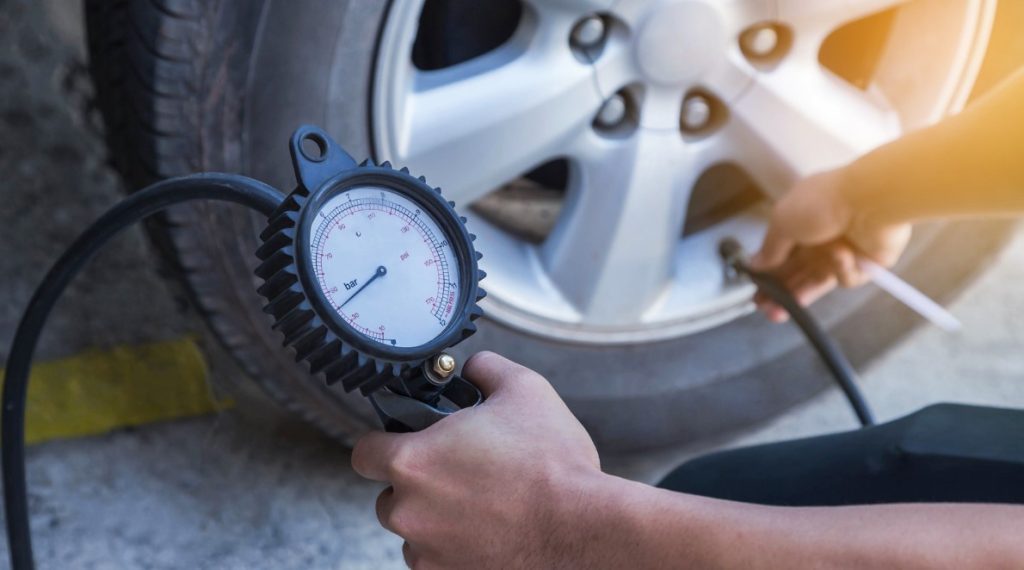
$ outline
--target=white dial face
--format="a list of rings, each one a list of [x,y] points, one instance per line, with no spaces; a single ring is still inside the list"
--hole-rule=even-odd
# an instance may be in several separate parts
[[[459,266],[448,237],[433,218],[416,203],[403,195],[382,187],[364,186],[344,191],[328,201],[315,216],[309,235],[310,253],[317,279],[322,291],[331,305],[352,328],[369,338],[391,346],[414,347],[426,344],[441,334],[451,320],[459,294]]]

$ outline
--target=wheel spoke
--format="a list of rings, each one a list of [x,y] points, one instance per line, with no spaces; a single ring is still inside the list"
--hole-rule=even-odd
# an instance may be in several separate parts
[[[563,217],[543,246],[541,257],[550,277],[563,294],[580,312],[585,322],[606,325],[633,323],[667,286],[672,278],[673,257],[678,245],[694,180],[701,170],[697,153],[684,146],[676,131],[641,130],[627,139],[601,140],[594,150],[579,158]]]
[[[819,66],[796,63],[785,63],[771,72],[759,75],[749,89],[731,108],[732,117],[722,134],[733,145],[736,158],[771,195],[779,196],[795,180],[820,171],[839,166],[896,137],[900,132],[899,116],[881,98],[858,90]]]
[[[589,125],[600,103],[590,70],[567,54],[561,55],[541,45],[516,54],[510,49],[502,49],[462,65],[440,71],[415,73],[410,93],[401,105],[401,127],[394,133],[398,155],[390,158],[397,163],[424,174],[434,183],[442,185],[446,195],[462,204],[466,204],[550,159],[559,157],[570,142]]]
[[[822,38],[830,32],[845,24],[900,5],[909,0],[778,0],[778,19],[782,22],[790,25],[796,30],[798,35],[813,35]]]
[[[641,126],[646,129],[652,129],[678,131],[680,113],[681,99],[676,91],[669,89],[660,89],[656,87],[651,87],[644,96],[639,118]]]

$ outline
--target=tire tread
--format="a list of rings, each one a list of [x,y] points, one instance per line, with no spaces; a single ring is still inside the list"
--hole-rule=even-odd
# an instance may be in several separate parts
[[[96,104],[104,120],[111,163],[132,190],[165,178],[222,166],[204,158],[204,145],[213,144],[204,137],[212,111],[203,107],[218,103],[212,91],[227,82],[228,60],[215,41],[216,27],[228,14],[229,5],[218,1],[200,2],[193,0],[86,0],[85,9],[90,69],[96,85]],[[246,317],[239,308],[248,301],[227,285],[232,281],[224,266],[235,261],[223,247],[210,243],[208,227],[220,212],[214,204],[174,209],[146,224],[151,238],[170,268],[180,279],[218,339],[239,364],[279,405],[346,443],[368,426],[354,417],[345,417],[336,400],[328,403],[323,387],[310,385],[298,390],[286,386],[263,366],[254,364],[268,349],[282,354],[281,365],[295,365],[279,346],[268,347],[254,330],[266,323],[250,323],[253,331],[241,330]]]

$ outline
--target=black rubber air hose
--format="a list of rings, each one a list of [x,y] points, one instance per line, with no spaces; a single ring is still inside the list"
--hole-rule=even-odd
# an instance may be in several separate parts
[[[852,365],[835,342],[810,314],[778,279],[769,273],[754,270],[747,264],[741,245],[733,239],[726,239],[719,244],[719,252],[723,260],[729,268],[748,277],[760,290],[783,308],[803,333],[832,374],[862,426],[870,426],[875,424],[873,413],[856,383],[857,375]]]
[[[285,197],[277,189],[253,179],[233,174],[207,173],[171,179],[156,183],[126,198],[101,217],[82,234],[51,268],[29,302],[16,331],[8,359],[2,397],[2,467],[6,523],[11,563],[14,570],[30,570],[34,568],[27,501],[24,447],[26,397],[32,358],[42,329],[51,310],[70,281],[91,258],[112,238],[131,225],[176,204],[199,200],[225,201],[247,206],[269,217]]]

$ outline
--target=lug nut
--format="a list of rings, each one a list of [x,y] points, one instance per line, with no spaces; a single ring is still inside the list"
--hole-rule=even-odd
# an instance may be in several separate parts
[[[687,131],[698,131],[707,126],[711,118],[712,110],[710,101],[702,95],[691,95],[684,100],[681,118],[682,128]]]
[[[439,353],[434,359],[432,365],[433,372],[442,380],[450,377],[455,370],[456,366],[456,361],[454,357],[446,353]]]
[[[612,128],[622,123],[626,117],[627,109],[626,101],[622,94],[617,93],[604,102],[596,117],[596,121],[598,125],[604,128]]]
[[[772,54],[778,46],[779,40],[778,33],[774,27],[769,25],[766,25],[750,30],[742,36],[744,51],[756,57],[766,57]]]
[[[571,38],[573,43],[576,47],[584,49],[596,47],[604,38],[605,34],[605,22],[600,16],[592,15],[585,18],[575,25],[572,31]]]

